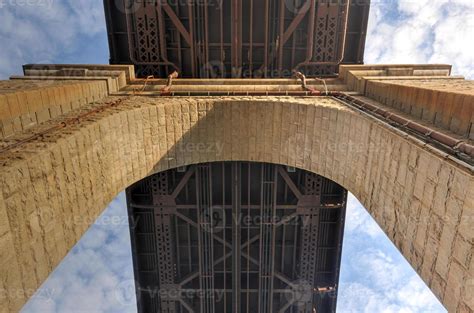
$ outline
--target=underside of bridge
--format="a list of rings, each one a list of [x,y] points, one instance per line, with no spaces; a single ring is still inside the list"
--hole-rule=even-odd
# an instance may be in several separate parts
[[[345,207],[346,191],[335,183],[318,175],[288,167],[261,163],[226,162],[202,164],[155,174],[128,188],[128,201],[139,312],[335,312]],[[337,78],[340,64],[362,64],[370,1],[294,0],[223,0],[179,1],[157,0],[104,0],[112,64],[134,64],[137,79],[121,92],[157,92],[168,96],[225,95],[245,95],[251,90],[253,95],[283,95],[302,96],[317,93],[312,81],[306,86],[304,75],[324,77],[326,90],[341,90],[341,83]],[[282,78],[294,77],[298,71],[303,86],[289,86]],[[169,77],[167,87],[161,89],[159,79],[177,71]]]
[[[316,313],[335,312],[336,308],[347,188],[359,199],[391,240],[450,312],[474,312],[474,259],[473,255],[474,181],[474,83],[452,75],[450,65],[362,65],[370,0],[104,0],[112,65],[32,64],[24,66],[24,75],[0,82],[0,253],[0,307],[16,313],[26,303],[32,290],[37,290],[113,197],[127,187],[138,312]],[[76,223],[77,217],[88,221]]]
[[[346,192],[341,186],[321,176],[291,167],[262,163],[238,162],[216,162],[183,167],[155,174],[131,186],[127,191],[129,213],[132,221],[131,232],[139,312],[335,312],[345,210]]]
[[[370,0],[284,0],[114,0],[104,0],[111,57],[110,64],[134,64],[138,77],[156,76],[163,77],[175,70],[183,77],[206,78],[216,78],[291,77],[295,70],[303,71],[307,75],[332,76],[337,74],[339,64],[362,64]]]

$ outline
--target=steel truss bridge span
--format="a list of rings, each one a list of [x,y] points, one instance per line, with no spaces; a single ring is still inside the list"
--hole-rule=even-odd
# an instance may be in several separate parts
[[[339,185],[319,175],[287,166],[263,163],[241,162],[215,162],[178,168],[155,174],[131,186],[127,190],[137,295],[139,312],[279,312],[283,313],[302,312],[335,312],[346,200],[346,191]]]

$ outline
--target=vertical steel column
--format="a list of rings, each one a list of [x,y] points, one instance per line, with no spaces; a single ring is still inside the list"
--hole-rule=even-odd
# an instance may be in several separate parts
[[[232,78],[237,78],[241,76],[242,70],[242,4],[241,0],[231,0],[232,7],[231,10],[231,30],[232,38],[231,36],[232,45],[232,57]]]
[[[156,12],[156,16],[158,20],[158,25],[157,30],[158,28],[159,35],[158,35],[160,55],[162,59],[168,61],[166,46],[167,48],[165,30],[165,26],[162,9],[160,4],[158,1],[157,5],[158,5]],[[167,66],[165,70],[168,73],[170,70]],[[151,38],[151,42],[152,41],[157,39]]]
[[[190,49],[191,51],[191,62],[192,76],[195,77],[196,75],[196,55],[195,38],[195,34],[194,27],[195,29],[194,22],[194,1],[190,1],[188,4],[188,11],[189,27],[189,31],[191,39]]]
[[[232,282],[233,286],[232,291],[232,312],[241,312],[241,227],[240,223],[241,219],[241,163],[237,162],[232,165]]]
[[[254,25],[253,18],[254,14],[253,10],[253,6],[254,6],[253,0],[249,0],[250,2],[249,21],[249,50],[248,54],[249,70],[251,77],[253,77],[253,23]]]
[[[159,41],[163,39],[158,37],[160,37],[157,32],[159,27],[154,8],[151,8],[151,5],[146,7],[142,8],[135,13],[136,45],[140,49],[136,49],[137,54],[137,60],[140,62],[160,62],[159,56],[160,50],[159,45]]]
[[[319,220],[319,208],[321,201],[321,188],[323,179],[321,176],[311,173],[305,173],[304,182],[304,198],[311,199],[310,201],[301,200],[298,204],[298,209],[302,214],[300,215],[302,220],[301,231],[301,243],[300,266],[300,273],[299,278],[301,283],[311,286],[312,291],[315,287],[316,268],[318,248]],[[305,303],[300,303],[298,306],[298,313],[309,313],[313,312],[313,308],[312,297],[311,298],[311,302]]]
[[[196,22],[195,23],[195,32],[194,37],[196,49],[196,54],[199,74],[205,77],[209,77],[208,56],[208,32],[207,34],[208,26],[208,15],[207,0],[202,1],[194,1],[194,10]]]
[[[209,10],[208,0],[204,0],[204,9],[203,7],[204,13],[204,56],[203,60],[204,60],[206,65],[208,64],[209,64],[209,14],[208,10]],[[207,70],[206,77],[210,78],[209,77],[209,68],[207,66]]]
[[[265,0],[265,30],[264,37],[265,35],[264,50],[264,62],[263,66],[264,76],[262,77],[267,78],[268,68],[269,38],[269,25],[270,21],[269,12],[269,1],[271,0]]]
[[[196,181],[198,208],[198,226],[199,258],[200,284],[201,293],[200,310],[201,313],[212,313],[215,311],[214,302],[214,264],[213,241],[213,230],[214,224],[212,210],[212,192],[211,169],[210,163],[197,166],[196,177]]]
[[[166,172],[162,172],[152,176],[151,181],[153,203],[155,212],[155,219],[156,239],[158,259],[158,271],[160,283],[160,312],[165,313],[176,313],[176,299],[167,296],[167,291],[171,291],[175,289],[175,275],[173,246],[172,229],[171,206],[173,203],[169,201],[168,190],[168,176]]]
[[[283,68],[283,54],[285,41],[284,43],[283,39],[284,41],[285,23],[285,1],[281,1],[279,11],[280,15],[279,20],[279,27],[278,44],[276,48],[278,51],[278,69],[279,73],[281,73]]]
[[[343,58],[345,42],[342,43],[342,47],[338,48],[341,50],[342,56],[340,60],[338,60],[337,41],[339,25],[339,16],[344,7],[341,3],[338,5],[328,0],[323,0],[318,2],[317,7],[317,12],[316,25],[317,35],[314,39],[314,52],[312,55],[312,62],[304,62],[304,65],[323,65],[323,63],[328,66],[325,70],[324,66],[320,68],[320,74],[324,74],[325,71],[333,72],[337,71],[337,67]],[[347,10],[349,10],[349,0],[347,0]],[[344,30],[344,35],[345,33],[347,30]]]
[[[260,247],[259,305],[258,313],[269,313],[273,312],[273,288],[274,266],[275,242],[275,230],[274,221],[276,210],[276,183],[277,175],[276,166],[271,164],[262,164],[261,205]]]
[[[340,222],[338,226],[337,233],[337,258],[336,265],[337,263],[337,268],[340,269],[342,260],[342,253],[344,233],[347,202],[347,190],[343,190],[343,201],[341,204],[341,216]],[[339,289],[340,270],[337,270],[336,273],[335,283],[336,289],[336,296]],[[333,305],[333,308],[337,307],[336,306],[336,301]]]

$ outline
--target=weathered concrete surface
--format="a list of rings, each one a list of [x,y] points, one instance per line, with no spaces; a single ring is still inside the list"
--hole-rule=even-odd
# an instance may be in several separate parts
[[[373,80],[367,82],[366,87],[366,94],[370,97],[375,99],[388,106],[396,108],[401,111],[419,119],[450,131],[467,138],[474,139],[474,129],[472,126],[474,122],[474,81],[469,81],[461,79],[429,79],[427,78],[414,81],[410,80],[397,79]]]
[[[132,66],[70,65],[29,65],[24,68],[26,77],[15,77],[12,81],[0,83],[1,148],[43,130],[68,121],[67,126],[0,155],[0,311],[16,311],[22,306],[63,258],[112,198],[121,190],[152,173],[178,166],[209,161],[241,160],[267,162],[291,165],[321,174],[339,183],[356,195],[413,266],[450,311],[474,312],[473,224],[474,220],[473,169],[386,125],[328,98],[160,98],[134,97],[115,107],[108,107],[71,124],[71,118],[118,99],[106,96],[119,90],[140,89],[140,84],[127,85],[135,79]],[[395,110],[458,136],[472,137],[472,83],[457,77],[449,77],[450,65],[345,65],[340,67],[341,90],[354,90]]]
[[[0,298],[0,307],[14,311],[18,310],[28,297],[18,297],[18,290],[35,290],[79,239],[90,223],[118,193],[131,184],[155,172],[193,163],[232,160],[258,161],[290,165],[320,174],[337,182],[356,195],[425,281],[451,312],[474,312],[474,261],[472,257],[474,237],[474,182],[472,168],[460,165],[443,155],[367,116],[352,110],[329,98],[159,98],[133,97],[121,104],[90,116],[85,120],[50,134],[44,138],[0,155],[0,198],[0,265],[1,288],[7,296]],[[57,123],[77,113],[71,112],[47,123]]]
[[[104,98],[109,94],[117,92],[128,83],[135,78],[133,66],[121,65],[74,65],[65,64],[61,65],[24,65],[25,76],[13,76],[7,81],[0,81],[0,139],[7,137],[67,113],[72,110]]]
[[[66,80],[62,81],[30,80],[26,81],[22,80],[12,80],[8,81],[0,81],[0,139],[4,138],[37,125],[94,101],[101,99],[107,96],[107,85],[105,81],[90,81]]]

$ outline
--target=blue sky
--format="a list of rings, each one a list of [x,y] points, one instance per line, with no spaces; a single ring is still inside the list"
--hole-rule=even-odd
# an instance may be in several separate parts
[[[109,313],[124,312],[136,312],[129,235],[127,221],[127,213],[124,193],[121,193],[109,206],[43,285],[37,293],[23,309],[22,313],[45,312]],[[348,201],[338,304],[338,312],[349,313],[363,312],[372,313],[422,313],[441,313],[446,311],[361,205],[356,198],[350,195]]]
[[[133,293],[133,278],[129,236],[123,192],[114,200],[23,309],[24,312],[135,312]],[[102,1],[96,0],[0,0],[0,80],[15,74],[21,74],[21,65],[27,63],[108,63],[108,52]],[[449,63],[454,65],[453,73],[474,78],[474,13],[474,0],[413,0],[407,1],[383,0],[372,0],[365,58],[366,63]],[[338,312],[412,312],[446,312],[441,305],[355,198],[350,195],[345,232],[338,307]]]

